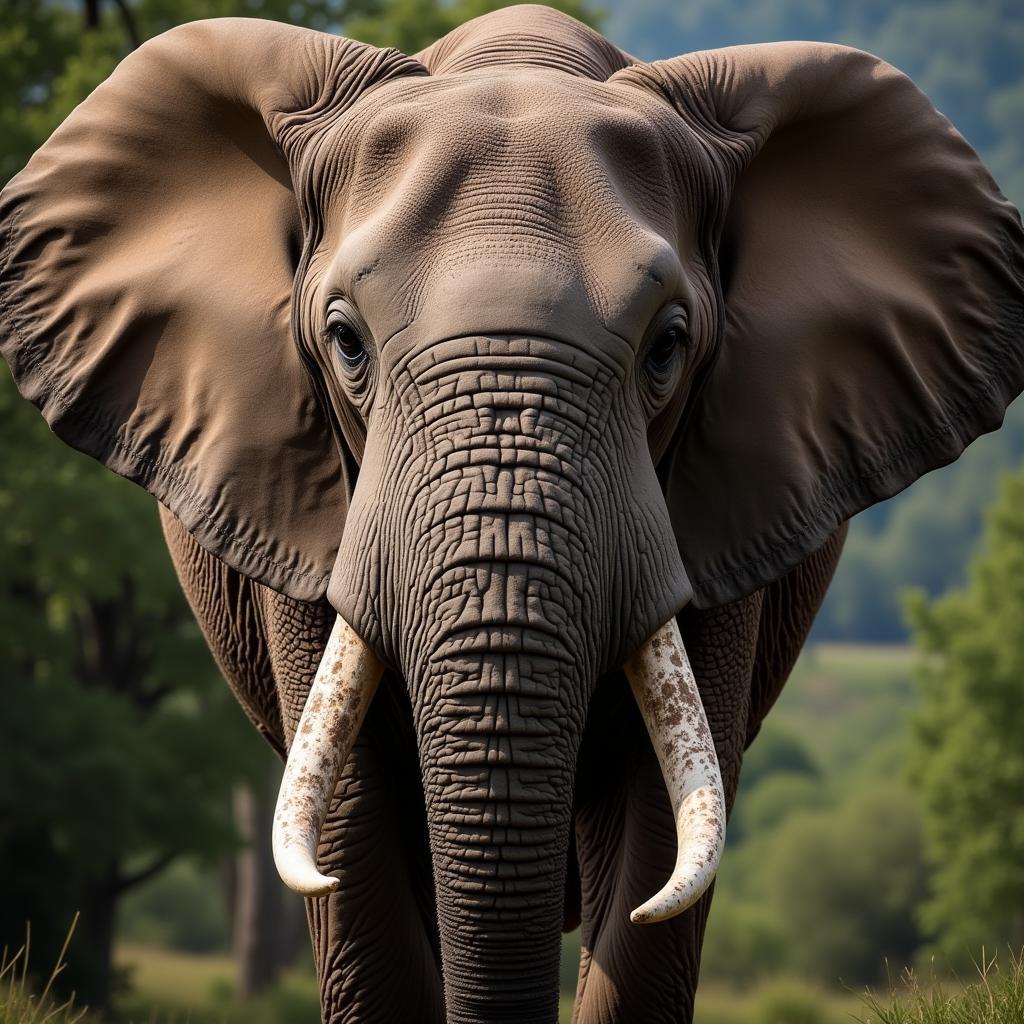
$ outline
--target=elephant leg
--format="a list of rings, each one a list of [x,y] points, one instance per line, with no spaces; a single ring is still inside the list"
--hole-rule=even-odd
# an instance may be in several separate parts
[[[674,1024],[691,1021],[703,933],[711,900],[710,891],[687,912],[664,923],[640,926],[631,924],[628,913],[658,890],[670,875],[676,852],[675,830],[663,778],[637,707],[621,675],[603,679],[595,696],[580,758],[576,815],[576,833],[581,881],[583,939],[575,1018],[576,1024]],[[690,610],[680,617],[680,625],[702,696],[722,770],[728,810],[734,800],[744,748],[762,597],[760,593],[727,606],[703,612]]]
[[[305,900],[320,989],[322,1020],[327,1024],[367,1024],[406,1021],[440,1024],[444,1018],[437,930],[423,796],[409,702],[399,680],[387,674],[377,692],[354,749],[338,781],[318,847],[318,864],[326,873],[342,880],[337,894]],[[307,605],[265,589],[263,604],[271,661],[278,688],[285,732],[290,745],[335,616],[328,607]]]
[[[321,865],[343,879],[340,892],[327,898],[307,901],[307,913],[321,991],[322,1015],[325,1022],[443,1021],[443,1005],[423,801],[407,698],[396,687],[382,685],[337,789],[319,851]],[[250,581],[201,548],[173,515],[161,508],[161,519],[171,556],[183,588],[220,670],[248,717],[282,757],[294,734],[335,616],[329,606],[295,601]]]

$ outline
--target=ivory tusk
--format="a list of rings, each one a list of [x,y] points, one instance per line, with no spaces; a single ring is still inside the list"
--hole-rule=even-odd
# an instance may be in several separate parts
[[[344,619],[338,615],[313,682],[290,749],[278,797],[273,824],[273,855],[279,875],[289,888],[305,896],[323,896],[337,889],[341,881],[321,874],[316,863],[317,846],[337,780],[345,764],[383,672],[383,665]]]
[[[643,924],[666,920],[685,911],[707,890],[717,870],[724,847],[726,812],[722,779],[711,733],[695,679],[674,617],[664,624],[625,664],[624,669],[644,719],[667,786],[676,827],[677,857],[670,879],[660,891],[630,914],[632,923]]]

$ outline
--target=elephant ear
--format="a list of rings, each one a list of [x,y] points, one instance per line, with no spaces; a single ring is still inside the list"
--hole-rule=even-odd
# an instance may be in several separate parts
[[[967,144],[906,76],[867,53],[822,43],[781,43],[728,48],[625,69],[612,79],[654,90],[674,105],[712,165],[726,205],[708,214],[717,225],[725,326],[716,362],[705,376],[702,391],[660,466],[677,537],[700,607],[725,603],[780,577],[820,545],[839,524],[863,508],[895,494],[921,475],[955,459],[975,437],[1000,425],[1006,405],[1024,388],[1024,247],[1020,219]]]
[[[200,543],[235,569],[297,599],[323,597],[347,508],[348,490],[342,459],[291,334],[292,287],[303,239],[295,183],[315,134],[371,86],[394,76],[426,71],[405,56],[328,35],[262,21],[223,19],[185,26],[152,40],[122,62],[110,78],[77,108],[0,195],[0,347],[23,394],[37,404],[59,437],[148,489],[177,515]]]

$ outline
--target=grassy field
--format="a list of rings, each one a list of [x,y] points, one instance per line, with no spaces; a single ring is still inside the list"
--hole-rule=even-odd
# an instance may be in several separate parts
[[[773,979],[740,994],[715,985],[701,987],[694,1024],[1020,1024],[1024,1019],[1024,972],[1020,959],[1007,958],[1001,971],[991,966],[969,985],[922,984],[916,977],[900,982],[897,992],[876,999],[852,993],[830,993],[799,979]],[[124,947],[118,953],[118,964],[131,968],[137,991],[125,1018],[139,1024],[243,1024],[315,1024],[318,1020],[316,988],[311,973],[294,972],[285,979],[279,992],[245,1007],[231,1001],[231,963],[227,957],[186,955],[140,947]],[[563,994],[559,1024],[570,1024],[572,1011],[572,997]],[[22,1024],[22,1018],[5,1016],[0,1002],[0,1024]],[[25,1024],[43,1024],[41,1018],[24,1018]]]
[[[907,716],[916,706],[916,690],[913,679],[913,667],[919,655],[908,646],[816,644],[805,648],[768,721],[787,728],[800,736],[826,774],[843,773],[858,762],[869,747],[877,748],[902,736]]]
[[[126,946],[118,949],[116,959],[119,968],[126,969],[131,987],[130,995],[119,1001],[120,1016],[133,1024],[315,1024],[319,1019],[318,991],[311,964],[287,972],[273,991],[244,1004],[234,997],[234,967],[230,957],[223,955],[194,955],[146,947]]]
[[[183,1008],[194,1008],[208,1003],[222,994],[232,990],[234,966],[229,955],[197,955],[172,951],[129,946],[119,948],[116,958],[117,966],[128,971],[129,983],[143,998],[154,1005]]]
[[[142,947],[122,947],[118,952],[118,965],[130,969],[134,995],[122,1004],[126,1017],[135,1024],[238,1024],[251,1021],[281,1024],[317,1024],[317,988],[311,972],[294,971],[282,982],[282,991],[243,1007],[232,999],[232,963],[226,956],[195,956]],[[705,986],[699,994],[695,1024],[850,1024],[863,1003],[858,996],[832,994],[798,980],[778,979],[754,987],[746,993],[732,992],[719,985]],[[572,995],[563,992],[559,1024],[570,1024],[573,1005]]]

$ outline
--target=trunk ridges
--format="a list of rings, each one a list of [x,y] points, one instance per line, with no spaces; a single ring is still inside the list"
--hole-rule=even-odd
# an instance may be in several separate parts
[[[474,677],[494,680],[503,667],[508,688],[414,704],[435,879],[448,1019],[452,1023],[517,1021],[552,1022],[557,1016],[558,965],[575,762],[579,732],[562,709],[562,694],[547,692],[548,686],[523,685],[530,677],[529,655],[483,655],[476,658],[430,664],[431,688],[442,695],[458,689]],[[580,682],[562,673],[562,686],[578,691]],[[535,722],[551,723],[538,731]]]
[[[646,458],[646,424],[612,372],[578,348],[546,340],[451,339],[421,358],[414,353],[382,369],[397,400],[379,403],[371,418],[367,445],[329,596],[337,609],[403,676],[410,694],[418,744],[436,889],[448,1024],[552,1023],[557,1019],[559,951],[577,753],[594,685],[609,663],[624,658],[632,633],[644,640],[680,603],[686,585],[654,473],[640,479],[626,467]]]

